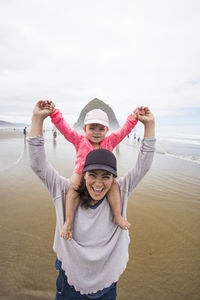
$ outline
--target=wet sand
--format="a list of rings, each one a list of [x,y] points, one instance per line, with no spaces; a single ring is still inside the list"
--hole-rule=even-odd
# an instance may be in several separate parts
[[[156,154],[152,168],[129,199],[128,212],[128,220],[133,224],[130,230],[131,242],[129,251],[130,257],[127,269],[121,277],[118,286],[118,300],[152,300],[200,300],[200,294],[200,201],[199,197],[200,187],[200,167],[196,164]],[[55,255],[52,249],[56,219],[53,204],[46,189],[29,167],[27,147],[23,138],[8,137],[0,140],[0,145],[4,145],[1,155],[2,167],[0,174],[1,187],[0,192],[0,264],[1,268],[0,293],[0,300],[39,300],[54,299],[56,290],[55,285],[57,273],[54,267]],[[46,137],[46,146],[47,157],[63,176],[69,177],[72,171],[75,152],[59,135],[56,143],[53,142],[51,135]],[[123,175],[130,166],[130,161],[135,161],[137,156],[137,149],[125,141],[116,152],[118,162],[119,176]],[[6,153],[10,154],[6,159]]]
[[[6,129],[0,128],[0,139],[5,139],[16,138],[20,138],[24,137],[23,130],[24,129],[16,129],[12,128],[10,129]]]

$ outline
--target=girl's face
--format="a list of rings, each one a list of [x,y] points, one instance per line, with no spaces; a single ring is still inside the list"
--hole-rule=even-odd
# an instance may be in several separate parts
[[[88,138],[94,145],[98,145],[105,137],[107,133],[108,129],[106,126],[99,124],[88,124],[83,127],[85,133]]]
[[[110,189],[113,182],[113,175],[110,173],[104,170],[93,170],[91,171],[87,171],[84,175],[86,186],[87,189],[90,195],[94,202],[91,204],[95,204],[98,201],[102,199],[108,192]]]

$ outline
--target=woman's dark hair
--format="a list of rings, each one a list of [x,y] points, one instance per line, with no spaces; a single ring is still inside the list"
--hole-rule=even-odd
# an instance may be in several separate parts
[[[80,184],[76,190],[79,196],[80,200],[80,204],[82,207],[89,208],[91,204],[92,200],[92,198],[89,193],[86,186],[84,175],[83,174],[81,180]]]
[[[85,175],[82,175],[80,185],[76,188],[76,192],[78,193],[80,201],[80,205],[83,207],[88,208],[90,207],[93,199],[92,198],[90,195],[86,186],[86,182],[84,176]],[[109,174],[113,175],[114,179],[115,178],[117,177],[115,176],[111,173],[107,171],[105,171]]]

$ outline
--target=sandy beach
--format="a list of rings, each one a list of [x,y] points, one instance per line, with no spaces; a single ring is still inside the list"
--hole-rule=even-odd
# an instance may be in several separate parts
[[[127,268],[118,283],[118,300],[200,300],[200,165],[170,157],[156,154],[153,164],[151,169],[129,199],[128,212],[128,219],[132,225],[130,231],[131,242],[129,250],[130,256]],[[25,144],[23,135],[0,131],[1,158],[0,173],[0,244],[0,264],[1,268],[0,295],[1,300],[47,300],[55,298],[57,272],[54,267],[55,255],[52,249],[56,219],[53,203],[46,189],[29,167],[27,142]],[[75,153],[71,145],[64,141],[60,135],[55,143],[49,133],[46,137],[46,151],[48,159],[62,176],[70,177],[72,171]],[[119,177],[123,175],[130,167],[130,162],[136,162],[138,149],[126,141],[115,152],[118,162]]]
[[[5,139],[16,138],[20,138],[24,137],[23,130],[24,129],[15,129],[13,128],[8,130],[7,128],[7,130],[2,128],[0,128],[0,139]]]

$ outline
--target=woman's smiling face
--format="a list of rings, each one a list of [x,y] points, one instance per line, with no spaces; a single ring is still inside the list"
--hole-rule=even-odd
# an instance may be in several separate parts
[[[110,189],[113,182],[113,175],[107,171],[103,170],[94,170],[90,171],[87,171],[84,175],[86,186],[89,193],[94,202],[91,204],[95,204],[98,201],[102,199],[108,192]]]

